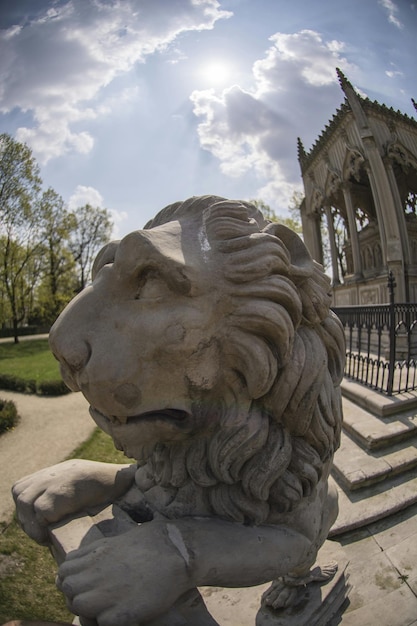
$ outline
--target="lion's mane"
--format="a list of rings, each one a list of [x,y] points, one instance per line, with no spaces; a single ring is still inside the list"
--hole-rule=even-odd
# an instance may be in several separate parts
[[[164,514],[174,517],[186,514],[214,514],[234,521],[261,524],[277,514],[290,512],[306,497],[313,496],[320,479],[326,480],[331,460],[339,444],[342,418],[340,384],[344,367],[344,335],[340,322],[330,310],[329,280],[320,266],[312,260],[300,238],[283,226],[267,222],[255,206],[247,202],[231,201],[215,196],[204,196],[169,205],[144,227],[152,228],[173,220],[184,221],[198,218],[208,242],[209,255],[222,269],[220,279],[233,304],[232,311],[224,320],[221,339],[223,365],[243,381],[253,399],[249,407],[242,407],[238,397],[218,399],[218,404],[196,410],[216,413],[219,427],[185,443],[157,446],[141,471],[150,488],[163,488],[165,493]]]

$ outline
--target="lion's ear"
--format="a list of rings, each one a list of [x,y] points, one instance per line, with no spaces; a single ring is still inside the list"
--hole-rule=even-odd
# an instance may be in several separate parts
[[[291,265],[290,271],[291,277],[295,280],[302,280],[312,276],[314,269],[314,262],[302,239],[293,231],[284,225],[276,223],[269,223],[262,231],[272,235],[280,239],[289,252]]]
[[[94,261],[92,269],[92,279],[93,281],[99,270],[107,264],[114,262],[116,251],[120,242],[118,241],[111,241],[102,248],[98,253]]]

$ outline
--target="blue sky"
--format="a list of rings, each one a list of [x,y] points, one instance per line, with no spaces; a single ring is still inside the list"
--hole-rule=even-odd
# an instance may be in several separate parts
[[[0,0],[0,132],[7,132],[30,145],[40,165],[45,188],[51,185],[72,208],[87,203],[108,208],[113,214],[116,237],[142,227],[159,209],[174,201],[209,193],[234,198],[263,199],[279,214],[285,215],[293,191],[302,189],[296,141],[299,135],[308,150],[344,98],[334,70],[339,66],[360,93],[412,116],[417,116],[410,99],[417,99],[417,1],[411,0]]]

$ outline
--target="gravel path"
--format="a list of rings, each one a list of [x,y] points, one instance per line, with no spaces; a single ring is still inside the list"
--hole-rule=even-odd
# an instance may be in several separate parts
[[[95,424],[89,414],[87,402],[80,392],[57,397],[41,397],[0,390],[0,398],[14,401],[21,418],[17,426],[12,430],[0,436],[0,522],[9,522],[13,516],[14,504],[11,494],[11,487],[17,479],[43,468],[65,460],[75,449],[88,438],[95,428]]]

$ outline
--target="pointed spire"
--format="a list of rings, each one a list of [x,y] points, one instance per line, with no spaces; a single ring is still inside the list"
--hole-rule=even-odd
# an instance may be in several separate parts
[[[341,87],[344,92],[346,93],[346,89],[350,87],[350,88],[354,89],[353,88],[351,84],[343,73],[340,69],[341,68],[336,67],[336,71],[339,81]]]
[[[354,89],[350,82],[339,68],[336,68],[337,75],[341,86],[345,94],[346,98],[355,118],[362,136],[369,136],[371,133],[366,115],[361,104],[361,99]]]
[[[305,150],[304,146],[300,138],[299,136],[297,139],[297,146],[298,160],[302,171],[305,163],[307,159],[307,154]]]
[[[300,137],[297,138],[297,142],[298,160],[300,161],[305,159],[307,155],[303,144],[300,138]]]
[[[412,103],[416,111],[417,111],[417,103],[412,97],[411,99]]]

